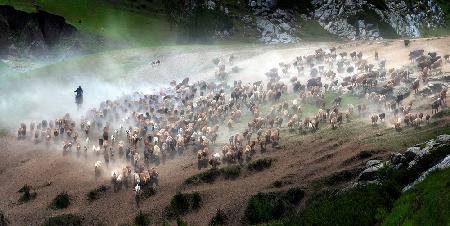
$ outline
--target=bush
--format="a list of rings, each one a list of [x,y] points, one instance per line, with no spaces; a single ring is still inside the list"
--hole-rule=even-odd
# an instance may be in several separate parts
[[[254,160],[250,162],[249,161],[248,167],[247,165],[248,170],[255,171],[261,171],[263,170],[271,167],[273,160],[274,159],[268,158],[264,158],[260,159]]]
[[[206,171],[193,176],[185,180],[184,184],[198,184],[202,182],[211,183],[212,183],[220,176],[221,172],[220,170],[216,169],[210,169]]]
[[[31,187],[27,185],[25,185],[17,192],[22,193],[21,197],[19,199],[20,202],[26,202],[31,200],[35,198],[37,194],[36,192],[32,192],[31,189]]]
[[[50,206],[50,208],[55,209],[62,209],[67,208],[70,204],[70,196],[65,192],[61,192],[61,193],[56,196],[56,197],[52,202]]]
[[[2,211],[0,211],[0,226],[7,226],[9,223],[8,219],[6,217]]]
[[[93,190],[89,191],[88,195],[87,193],[87,198],[89,201],[93,201],[98,199],[100,198],[100,194],[106,192],[108,189],[109,188],[103,185]]]
[[[344,171],[337,172],[328,177],[324,180],[325,184],[329,186],[333,186],[343,182],[347,182],[351,180],[357,176],[356,170],[355,172],[354,172],[347,170],[342,170]]]
[[[231,166],[226,166],[221,169],[220,170],[221,174],[223,175],[225,179],[234,179],[240,176],[241,171],[241,167],[238,165],[229,165]]]
[[[290,188],[284,195],[284,199],[290,203],[293,204],[297,204],[303,199],[305,194],[303,190],[295,187],[296,188]]]
[[[252,224],[257,224],[269,221],[273,219],[279,219],[285,216],[292,214],[296,204],[297,204],[302,200],[304,196],[304,192],[299,188],[292,188],[285,192],[281,192],[259,193],[249,199],[247,207],[245,211],[243,219],[242,218],[243,223]]]
[[[272,184],[273,187],[277,188],[281,188],[283,184],[283,182],[278,180],[276,182],[275,180]]]
[[[82,224],[82,218],[81,218],[78,216],[71,214],[64,214],[62,215],[48,218],[48,220],[42,225],[45,226],[81,226]]]
[[[168,217],[174,217],[178,216],[183,215],[193,210],[199,209],[200,208],[202,203],[202,199],[199,193],[195,192],[191,194],[185,194],[179,193],[172,197],[169,206],[167,206],[165,210]]]
[[[255,224],[263,222],[267,222],[272,219],[277,219],[273,217],[275,202],[277,198],[274,193],[259,193],[255,196],[252,196],[249,201],[246,209],[244,215],[244,222],[251,224]]]
[[[182,219],[178,217],[176,220],[177,226],[188,226],[188,224],[182,220]]]
[[[136,216],[134,221],[136,225],[141,226],[146,226],[150,224],[150,220],[148,215],[143,213],[144,212],[140,211],[139,212]]]
[[[218,209],[216,214],[211,220],[209,224],[211,226],[216,226],[223,225],[227,224],[228,218],[224,212],[222,210]]]

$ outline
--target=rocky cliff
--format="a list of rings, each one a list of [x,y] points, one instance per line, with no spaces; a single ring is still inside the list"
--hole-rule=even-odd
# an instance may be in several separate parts
[[[327,31],[342,38],[353,40],[362,39],[376,40],[377,39],[401,37],[421,37],[421,28],[433,28],[445,25],[445,13],[435,1],[431,0],[418,0],[414,1],[394,0],[312,0],[304,2],[305,7],[300,17],[305,20],[316,20]],[[300,41],[293,34],[297,29],[301,29],[296,22],[297,14],[299,13],[292,3],[292,8],[286,8],[286,4],[283,5],[285,9],[281,10],[279,1],[269,0],[249,0],[248,5],[254,14],[257,27],[261,34],[261,41],[267,43],[288,43]]]
[[[61,16],[53,15],[43,11],[38,11],[35,13],[28,13],[16,10],[12,7],[8,6],[0,6],[0,57],[12,56],[23,57],[41,57],[59,56],[59,54],[68,54],[78,52],[84,52],[88,51],[88,44],[97,38],[93,36],[82,34],[73,26],[66,23],[65,19]],[[93,42],[100,41],[99,39]]]

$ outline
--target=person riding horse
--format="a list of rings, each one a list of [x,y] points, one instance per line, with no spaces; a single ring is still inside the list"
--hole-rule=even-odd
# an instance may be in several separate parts
[[[80,85],[74,92],[76,92],[75,100],[77,105],[79,106],[77,107],[80,107],[83,101],[83,90]]]

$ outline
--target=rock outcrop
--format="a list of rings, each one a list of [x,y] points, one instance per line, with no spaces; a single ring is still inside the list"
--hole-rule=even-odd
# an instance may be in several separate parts
[[[0,56],[5,56],[10,55],[20,57],[37,57],[41,59],[53,55],[68,54],[78,52],[89,52],[89,49],[86,47],[88,42],[103,42],[100,38],[85,34],[80,33],[75,27],[67,23],[63,17],[55,15],[42,11],[38,11],[34,13],[29,13],[17,10],[10,6],[1,5],[0,8]]]
[[[402,167],[412,168],[422,157],[429,155],[438,149],[441,150],[446,148],[450,149],[450,135],[446,134],[436,136],[436,139],[432,139],[423,143],[418,144],[412,147],[407,148],[407,149],[403,154],[399,153],[393,153],[389,161],[382,162],[381,160],[369,160],[366,164],[365,168],[360,174],[358,178],[358,184],[376,183],[378,180],[377,176],[379,170],[386,166],[395,169],[399,169]],[[404,188],[408,189],[415,184],[421,181],[425,178],[428,173],[434,170],[439,169],[450,167],[450,156],[447,155],[440,159],[440,163],[434,166],[422,173],[420,177],[413,183]]]
[[[399,36],[414,37],[420,37],[420,27],[425,26],[429,28],[438,26],[444,24],[444,14],[437,4],[430,0],[424,0],[409,4],[402,0],[387,0],[383,1],[365,0],[313,0],[312,2],[315,8],[314,15],[324,29],[335,35],[353,40],[358,39],[363,39],[376,40],[391,35],[392,32]]]
[[[296,24],[296,20],[294,16],[294,12],[290,10],[276,9],[276,1],[272,0],[259,0],[257,1],[249,1],[249,5],[252,11],[255,18],[256,27],[262,36],[258,39],[262,42],[267,44],[288,43],[296,43],[300,41],[300,38],[296,37],[295,33],[300,27]],[[254,21],[250,20],[250,24]]]

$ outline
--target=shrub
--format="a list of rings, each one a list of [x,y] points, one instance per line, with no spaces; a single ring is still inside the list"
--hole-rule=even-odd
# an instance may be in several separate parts
[[[62,215],[48,218],[46,222],[42,225],[45,226],[63,226],[61,225],[68,226],[81,226],[82,224],[82,218],[81,218],[78,216],[71,214],[64,214]]]
[[[221,169],[220,170],[221,174],[223,175],[225,179],[234,179],[240,176],[241,171],[241,167],[238,165],[229,165],[231,166],[226,166]]]
[[[8,219],[6,217],[2,211],[0,211],[0,226],[7,226],[9,223]]]
[[[179,193],[173,196],[170,202],[169,206],[167,206],[165,210],[168,217],[174,217],[178,216],[183,215],[193,210],[199,209],[201,207],[202,199],[199,193],[195,192],[191,194],[185,194]]]
[[[211,183],[212,183],[220,176],[221,172],[220,170],[216,169],[210,169],[206,171],[193,176],[186,179],[184,183],[187,184],[198,184],[202,182]]]
[[[134,221],[136,225],[141,226],[146,226],[150,224],[150,220],[148,214],[144,214],[142,211],[139,211],[139,212],[136,216]]]
[[[154,188],[151,188],[147,189],[141,190],[141,196],[139,196],[143,199],[146,199],[156,194],[156,189]]]
[[[246,209],[244,215],[244,222],[251,224],[255,224],[268,221],[275,218],[273,216],[274,204],[277,196],[273,193],[259,193],[255,196],[252,196],[249,201]]]
[[[89,201],[93,201],[98,199],[100,198],[100,194],[106,192],[108,189],[109,188],[103,185],[93,190],[89,191],[88,195],[87,193],[87,198]]]
[[[290,203],[292,204],[296,204],[300,202],[304,197],[305,194],[303,190],[299,188],[295,187],[294,188],[290,188],[284,195],[284,199]]]
[[[187,226],[189,225],[185,222],[179,217],[176,219],[177,226]]]
[[[257,224],[269,221],[275,219],[279,219],[285,216],[292,214],[296,204],[297,204],[302,200],[304,196],[304,192],[299,188],[292,188],[285,192],[281,192],[259,193],[249,199],[247,207],[245,211],[243,219],[242,218],[243,223],[252,224]]]
[[[277,188],[281,188],[283,184],[282,181],[276,180],[278,181],[274,181],[272,184],[273,187]]]
[[[31,187],[27,185],[25,185],[17,192],[22,193],[21,198],[20,196],[19,201],[24,202],[30,201],[31,200],[35,198],[37,194],[36,192],[32,192],[31,189]]]
[[[342,182],[347,182],[351,180],[357,176],[356,172],[354,172],[347,170],[342,170],[344,171],[337,172],[326,178],[324,181],[326,185],[331,186],[336,185]]]
[[[223,225],[227,224],[228,218],[224,211],[217,209],[217,213],[216,214],[211,220],[209,224],[210,226],[214,226]]]
[[[62,193],[58,194],[52,202],[50,206],[53,209],[62,209],[67,208],[70,204],[70,196],[65,192],[60,192]]]
[[[274,159],[268,158],[264,158],[260,159],[254,160],[250,162],[249,161],[248,167],[247,165],[248,170],[255,171],[261,171],[263,170],[271,167],[273,160]]]

